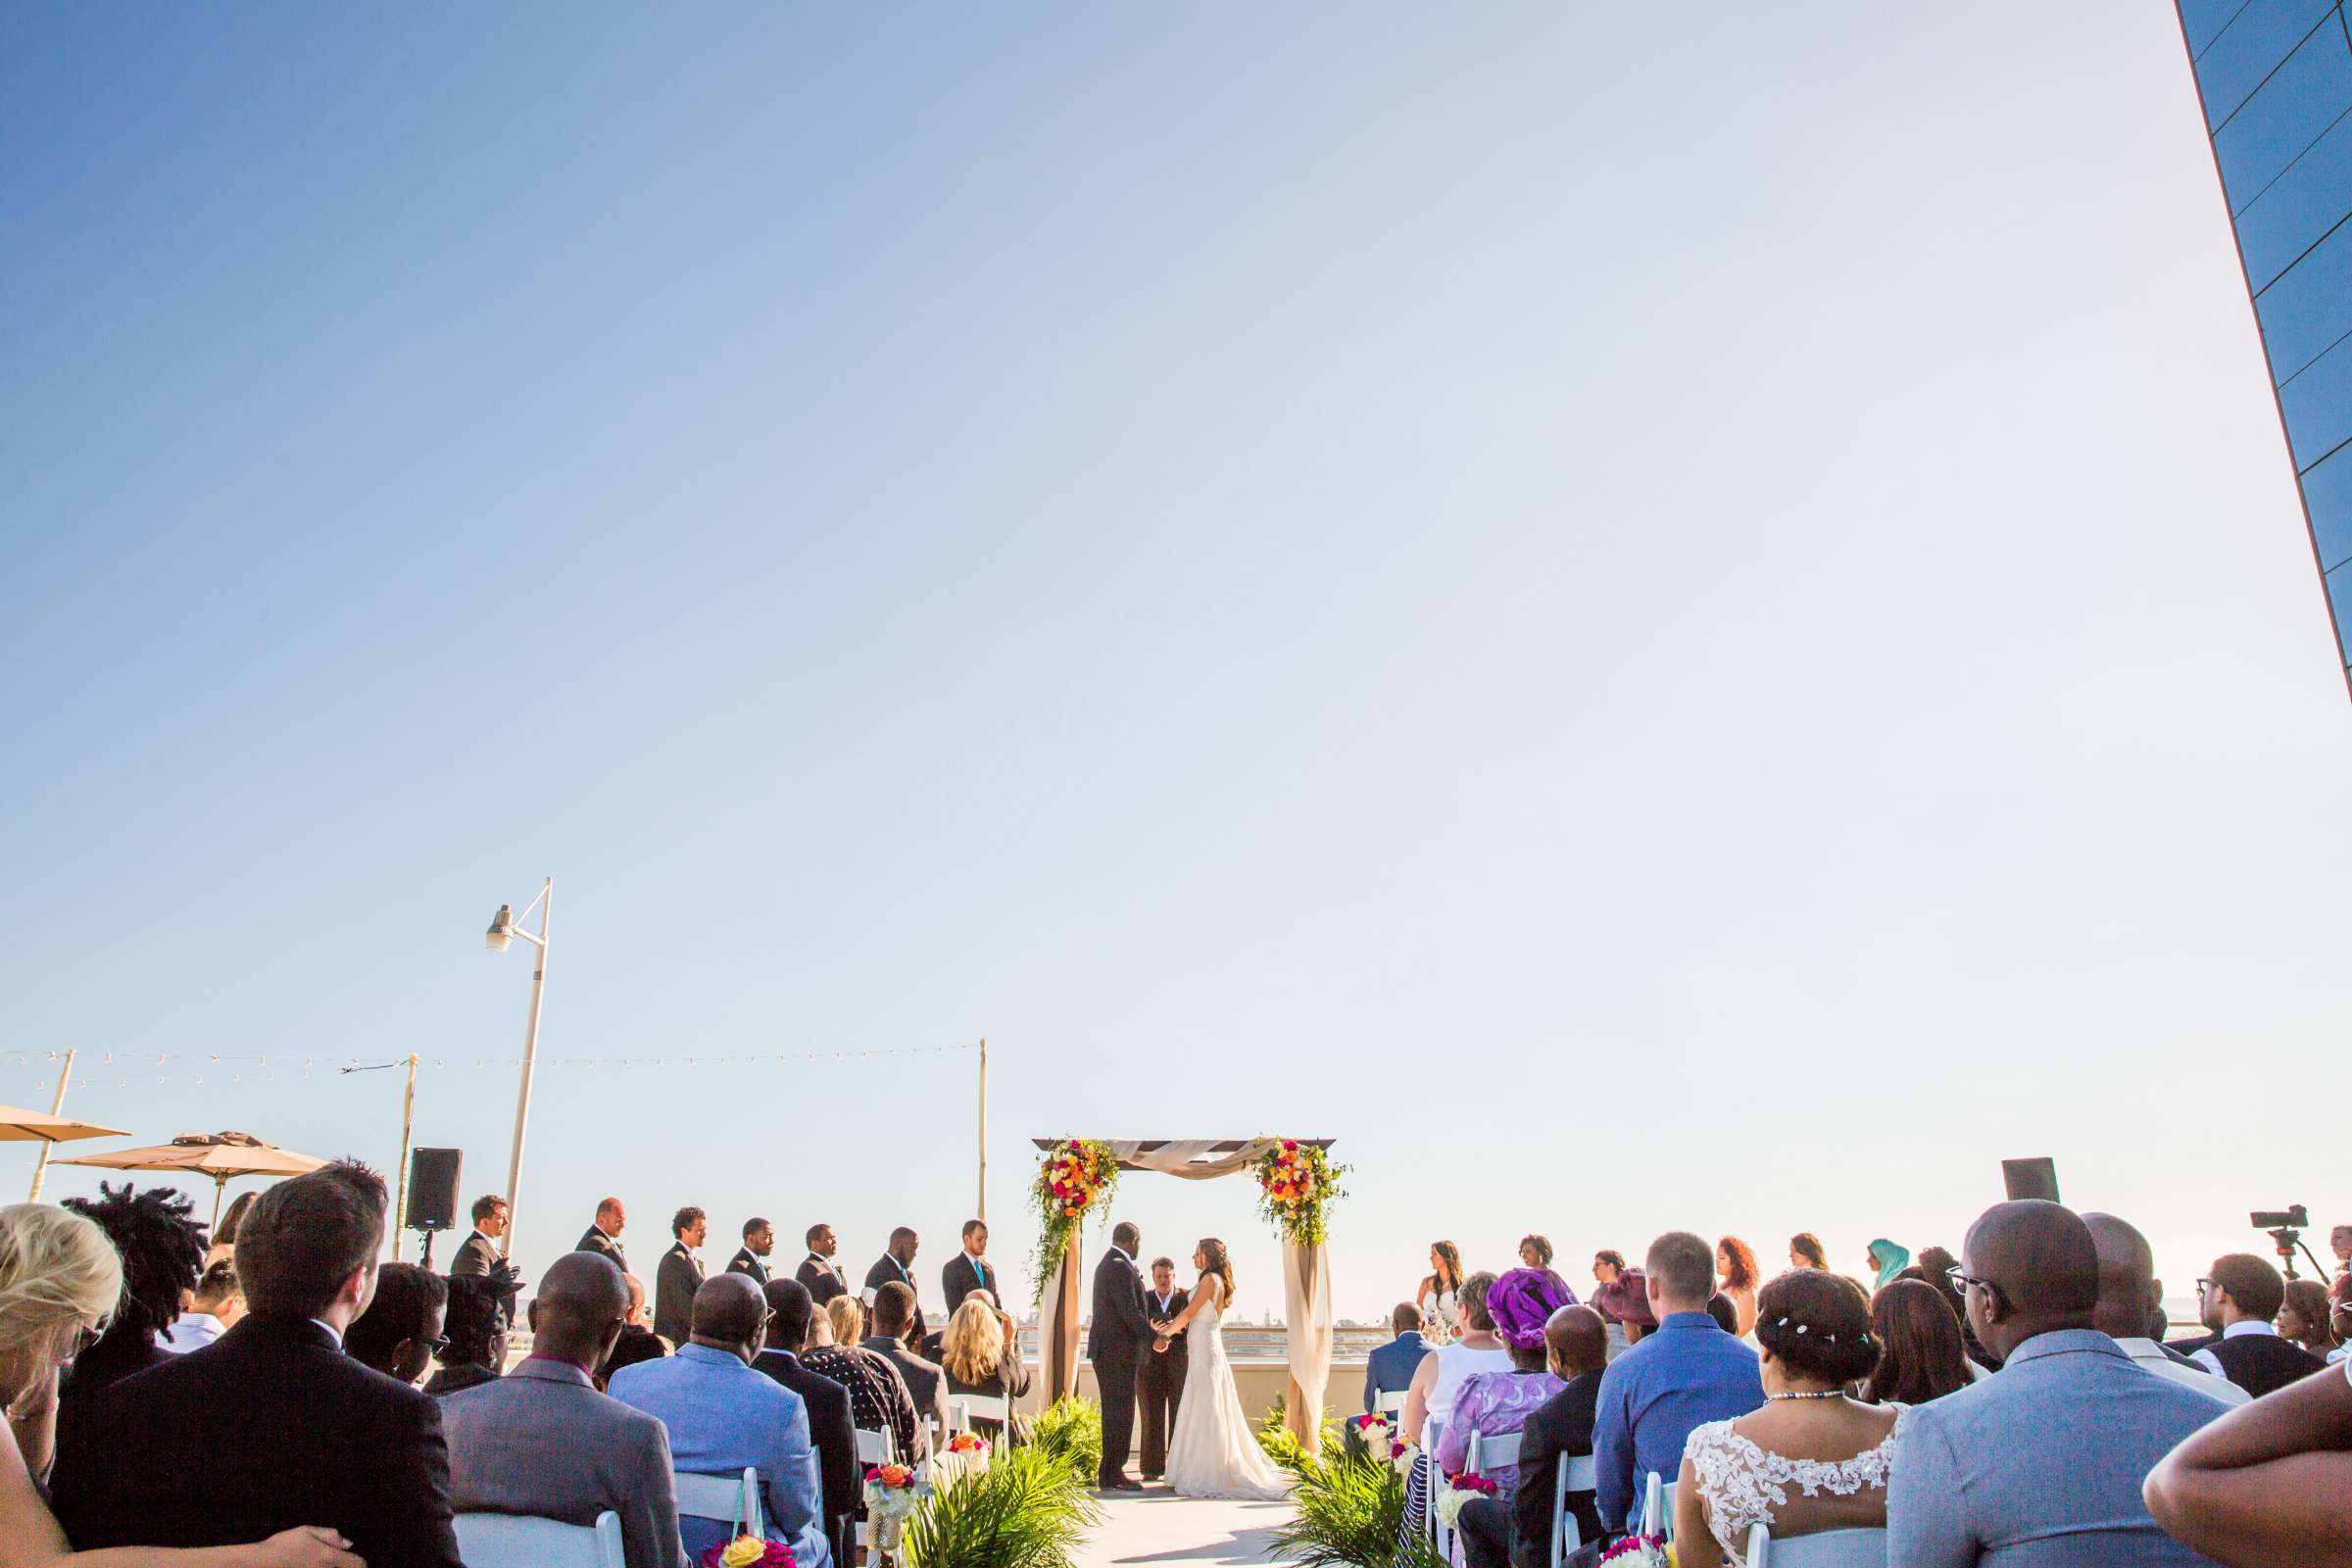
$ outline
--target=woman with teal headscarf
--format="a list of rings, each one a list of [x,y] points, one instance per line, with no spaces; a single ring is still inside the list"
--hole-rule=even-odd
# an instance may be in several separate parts
[[[1870,1261],[1876,1272],[1876,1289],[1882,1289],[1891,1282],[1909,1264],[1911,1255],[1909,1250],[1883,1238],[1870,1243],[1868,1250]]]

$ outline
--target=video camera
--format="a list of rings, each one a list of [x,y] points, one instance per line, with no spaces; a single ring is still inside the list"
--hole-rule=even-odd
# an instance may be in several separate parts
[[[2296,1279],[2295,1250],[2301,1244],[2301,1231],[2310,1225],[2306,1205],[2295,1203],[2281,1211],[2254,1211],[2250,1216],[2252,1227],[2267,1231],[2283,1262],[2285,1279]],[[2311,1262],[2315,1274],[2324,1281],[2328,1278],[2328,1273],[2305,1246],[2303,1253]]]

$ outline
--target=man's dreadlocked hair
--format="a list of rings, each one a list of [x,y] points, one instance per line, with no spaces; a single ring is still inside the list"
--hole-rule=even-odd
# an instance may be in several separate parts
[[[152,1187],[140,1193],[127,1181],[119,1189],[102,1181],[99,1200],[66,1199],[61,1206],[89,1218],[109,1237],[122,1258],[124,1289],[107,1338],[132,1336],[148,1342],[179,1317],[181,1292],[193,1289],[201,1276],[206,1245],[206,1227],[193,1219],[193,1202],[174,1189]]]

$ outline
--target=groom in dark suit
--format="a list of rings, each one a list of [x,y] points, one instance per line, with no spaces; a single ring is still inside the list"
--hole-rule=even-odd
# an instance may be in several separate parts
[[[1114,1226],[1112,1244],[1100,1262],[1094,1276],[1092,1319],[1087,1349],[1094,1366],[1102,1405],[1102,1448],[1097,1485],[1102,1491],[1142,1491],[1140,1484],[1124,1473],[1131,1446],[1141,1357],[1151,1354],[1156,1334],[1147,1309],[1145,1289],[1135,1256],[1140,1245],[1140,1229],[1129,1221]]]

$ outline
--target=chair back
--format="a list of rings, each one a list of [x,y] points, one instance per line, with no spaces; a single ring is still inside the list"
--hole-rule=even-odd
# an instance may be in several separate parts
[[[1665,1482],[1656,1471],[1647,1474],[1640,1527],[1641,1534],[1672,1540],[1675,1496],[1675,1485]]]
[[[1550,1568],[1561,1568],[1568,1556],[1582,1545],[1581,1530],[1568,1507],[1568,1495],[1573,1493],[1591,1493],[1596,1489],[1596,1461],[1592,1454],[1560,1458],[1556,1468],[1552,1510],[1554,1520],[1550,1556]]]
[[[858,1457],[860,1465],[871,1466],[889,1462],[893,1445],[891,1433],[856,1429]]]
[[[1376,1396],[1375,1412],[1391,1418],[1392,1426],[1400,1424],[1406,1397],[1405,1391],[1383,1391]]]
[[[1485,1475],[1494,1468],[1518,1465],[1523,1436],[1519,1432],[1493,1435],[1474,1432],[1469,1441],[1465,1466],[1470,1472]]]
[[[683,1471],[674,1472],[676,1511],[679,1515],[742,1526],[742,1533],[760,1538],[765,1536],[758,1471],[749,1465],[737,1474],[714,1476]]]
[[[543,1517],[475,1512],[458,1513],[453,1520],[461,1555],[469,1568],[625,1568],[622,1533],[618,1513],[605,1509],[592,1526],[577,1526]]]
[[[1003,1425],[1009,1420],[1010,1401],[1006,1396],[976,1394],[959,1394],[951,1397],[951,1413],[953,1429],[957,1433],[968,1432],[973,1419],[993,1420]]]
[[[1887,1532],[1882,1528],[1846,1529],[1775,1540],[1764,1523],[1759,1523],[1750,1530],[1746,1552],[1749,1568],[1886,1568],[1888,1562]]]

